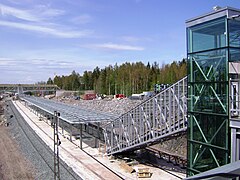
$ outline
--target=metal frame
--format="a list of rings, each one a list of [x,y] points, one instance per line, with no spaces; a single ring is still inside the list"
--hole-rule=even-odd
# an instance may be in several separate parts
[[[22,94],[25,92],[54,92],[60,88],[56,85],[52,85],[46,84],[44,85],[40,84],[0,84],[0,92],[12,92]]]
[[[240,92],[239,94],[240,86],[240,79],[230,79],[230,98],[229,96],[230,102],[230,119],[231,137],[231,162],[239,161],[240,159]],[[239,73],[240,75],[240,72]]]
[[[229,123],[231,124],[230,118],[234,115],[239,115],[239,102],[234,102],[234,97],[231,97],[231,81],[229,84],[229,71],[230,51],[231,47],[229,42],[231,33],[229,27],[229,22],[236,16],[240,16],[240,10],[232,8],[226,7],[196,18],[190,20],[186,22],[188,34],[188,77],[188,97],[189,101],[188,106],[188,165],[187,174],[190,176],[213,168],[221,166],[230,162],[230,154],[233,155],[235,151],[236,142],[234,142],[236,139],[230,143],[230,133]],[[214,40],[209,44],[206,45],[199,49],[198,42],[200,42],[192,38],[193,32],[197,32],[197,31],[203,34],[203,38],[207,35],[209,40],[211,35]],[[224,22],[224,26],[219,26],[217,29],[217,22],[222,22]],[[236,137],[236,130],[232,129],[232,137]],[[193,50],[193,45],[197,48],[197,52]],[[208,59],[202,59],[204,54]],[[208,105],[206,98],[210,99]],[[226,41],[222,44],[223,39]],[[240,47],[232,47],[237,49]]]
[[[76,134],[73,134],[73,129],[76,133],[76,127],[78,128],[78,132],[80,137],[80,142],[79,146],[82,150],[82,139],[83,141],[82,132],[83,124],[87,126],[87,130],[91,124],[91,129],[97,131],[94,135],[92,134],[95,138],[95,146],[98,147],[98,142],[97,138],[100,140],[104,140],[100,133],[102,131],[102,127],[99,125],[105,124],[113,119],[115,119],[119,116],[110,113],[106,113],[94,110],[81,108],[82,107],[70,105],[63,103],[38,97],[28,96],[20,96],[20,99],[24,101],[26,106],[28,106],[33,113],[40,116],[40,119],[46,120],[46,124],[50,119],[50,123],[53,127],[54,123],[54,115],[55,111],[62,113],[59,119],[59,125],[62,129],[62,135],[64,135],[64,131],[69,132],[69,139],[72,143],[73,139],[72,137]]]
[[[108,155],[118,153],[129,150],[132,150],[155,143],[162,139],[181,132],[185,131],[187,128],[187,118],[186,114],[187,108],[186,98],[187,92],[187,76],[163,91],[124,114],[120,117],[108,124],[104,128],[104,134],[107,150]]]
[[[183,179],[186,180],[201,180],[205,179],[210,180],[225,180],[230,179],[239,180],[240,176],[240,161],[239,161],[219,167],[202,173]]]
[[[49,112],[53,114],[55,110],[56,111],[61,112],[61,117],[59,118],[71,124],[78,124],[92,122],[96,122],[111,121],[112,119],[116,119],[118,116],[114,114],[110,113],[102,112],[94,110],[88,109],[83,108],[78,106],[68,105],[68,104],[55,101],[37,97],[29,96],[22,96],[21,99],[22,99],[30,104],[43,110],[44,111]]]
[[[230,79],[229,84],[230,82],[229,88],[230,86],[229,94],[230,110],[230,117],[232,118],[236,117],[234,118],[240,118],[240,92],[239,94],[240,86],[240,79]],[[237,86],[239,87],[236,87]]]
[[[225,16],[228,18],[232,18],[232,16],[236,15],[240,15],[239,9],[234,8],[230,7],[224,7],[226,8],[221,8],[215,11],[213,11],[209,13],[193,18],[186,21],[186,26],[189,27],[194,26],[198,24],[206,22],[217,19],[218,18]]]
[[[212,59],[206,61],[211,64],[208,72],[203,71],[198,63],[198,60],[191,57],[189,60],[189,79],[188,83],[189,88],[188,95],[190,101],[188,104],[188,118],[189,116],[188,125],[189,130],[188,133],[188,175],[193,175],[197,173],[217,167],[229,163],[228,155],[229,145],[228,138],[228,102],[224,102],[224,100],[221,100],[222,96],[216,93],[218,87],[226,86],[224,93],[228,98],[228,83],[226,81],[215,81],[210,77],[214,76],[217,71],[219,64],[223,61],[223,57],[216,57],[220,60],[217,64],[213,64],[216,62]],[[211,98],[213,99],[213,109],[212,111],[208,103],[202,104],[204,98]],[[203,78],[200,82],[195,79],[195,69],[193,69],[193,65],[195,65],[196,71],[199,71]],[[228,76],[226,71],[225,80]],[[227,63],[225,63],[225,67],[227,70]],[[201,108],[194,108],[197,106],[201,106]],[[219,112],[215,110],[219,108]],[[213,94],[213,97],[209,94]],[[211,116],[211,122],[209,121]],[[217,139],[221,136],[221,139]],[[204,94],[204,92],[208,94]]]

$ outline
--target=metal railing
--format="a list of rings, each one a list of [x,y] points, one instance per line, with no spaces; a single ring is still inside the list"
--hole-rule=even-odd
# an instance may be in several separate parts
[[[104,132],[105,140],[107,147],[107,154],[113,154],[125,151],[132,149],[139,148],[153,143],[165,137],[168,137],[177,133],[184,131],[186,131],[187,127],[187,77],[185,77],[168,88],[153,97],[142,103],[128,112],[124,114],[115,120],[107,124],[104,128]]]
[[[230,116],[233,118],[240,118],[240,96],[239,92],[240,88],[240,79],[230,79],[229,96],[230,112]]]

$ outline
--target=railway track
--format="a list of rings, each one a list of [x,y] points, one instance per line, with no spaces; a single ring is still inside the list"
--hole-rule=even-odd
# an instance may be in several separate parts
[[[72,157],[77,161],[83,164],[83,165],[100,179],[104,180],[104,174],[98,174],[94,171],[93,171],[91,166],[88,165],[82,161],[78,159],[65,148],[64,147],[60,147],[65,151]],[[83,150],[88,156],[96,161],[109,171],[115,175],[120,179],[124,179],[124,178],[115,172],[99,161],[94,157],[85,151]],[[45,132],[33,121],[29,117],[24,111],[22,111],[32,122],[33,123],[46,135],[53,140],[53,138],[51,137]],[[12,102],[10,102],[11,104],[10,108],[14,111],[14,113],[15,117],[17,113],[17,116],[21,115],[15,107],[13,109],[12,106],[14,106]],[[53,161],[50,166],[50,164],[46,162],[53,173],[54,173],[53,168]],[[24,119],[22,122],[23,123],[29,128],[33,131],[32,129]],[[66,169],[66,167],[62,166],[70,173],[71,173],[71,176],[75,178],[73,179],[81,179],[79,178],[74,177],[74,175]],[[52,154],[53,157],[53,153],[51,149],[49,148],[46,149]],[[34,137],[35,135],[38,139],[40,137],[34,132]],[[46,144],[45,143],[41,141],[42,145],[46,146]],[[43,159],[45,158],[41,155],[41,156]],[[21,127],[22,127],[20,123],[19,125]],[[61,172],[61,167],[60,170]],[[14,109],[16,110],[13,110]],[[18,122],[19,124],[19,121]]]
[[[175,166],[177,167],[177,165],[181,165],[180,170],[178,167],[178,171],[183,173],[183,172],[185,173],[186,164],[187,162],[186,158],[181,156],[177,154],[174,154],[160,150],[156,148],[150,147],[145,148],[145,150],[149,152],[154,154],[153,156],[157,156],[155,154],[158,154],[160,159],[164,159],[167,163],[171,163]],[[172,175],[179,179],[183,179],[175,173],[172,173],[172,172],[162,167],[157,164],[154,164],[154,166],[160,169],[161,169],[167,173]]]
[[[7,104],[9,108],[11,114],[13,114],[16,120],[17,124],[23,133],[25,137],[34,149],[45,163],[53,175],[54,173],[53,160],[53,153],[51,150],[39,137],[32,129],[23,118],[16,108],[14,106],[12,102],[8,100]],[[76,180],[81,179],[80,177],[70,171],[66,164],[64,164],[61,160],[60,162],[60,166],[61,164],[60,170],[64,169],[64,172],[67,172],[71,177],[68,178],[70,179],[74,179]],[[51,154],[52,158],[52,159],[49,159],[45,157],[44,156],[40,151],[39,147],[37,144],[36,139],[42,146],[41,150],[42,152],[42,148],[50,154]]]

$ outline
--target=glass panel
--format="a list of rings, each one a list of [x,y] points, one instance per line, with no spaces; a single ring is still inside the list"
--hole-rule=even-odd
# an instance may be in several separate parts
[[[190,53],[200,51],[217,48],[225,47],[226,45],[226,33],[225,22],[225,18],[221,18],[223,19],[219,19],[205,23],[188,28],[187,32],[188,38],[188,52]]]
[[[229,21],[227,21],[225,17],[217,19],[188,28],[187,30],[188,72],[188,152],[188,174],[194,174],[201,172],[226,164],[229,159],[228,141],[229,137],[228,126],[229,122],[228,117],[229,109],[228,100],[229,98],[228,93],[228,61],[240,61],[240,52],[239,35],[240,28],[238,23]],[[230,23],[228,27],[230,34],[227,36],[226,22]],[[226,36],[229,37],[229,42],[228,44]],[[230,43],[231,48],[227,47]]]
[[[227,149],[228,144],[227,143],[228,135],[228,131],[226,130],[228,125],[228,121],[225,117],[209,115],[194,113],[189,115],[189,126],[192,130],[188,129],[188,156],[189,158],[190,155],[191,159],[188,158],[188,165],[190,171],[188,171],[189,175],[193,169],[193,174],[200,171],[201,172],[217,167],[219,162],[219,165],[223,165],[227,163],[228,157],[227,150],[223,150],[222,148]]]
[[[197,53],[189,55],[189,58],[192,64],[192,77],[191,77],[193,82],[203,82],[205,81],[210,82],[223,81],[227,81],[227,70],[226,66],[227,62],[226,55],[226,51],[227,50],[224,49],[220,50],[216,50],[199,53]],[[189,72],[191,72],[189,68]]]
[[[187,51],[188,53],[192,52],[192,38],[191,40],[192,36],[192,33],[191,28],[187,28]]]
[[[197,152],[199,153],[199,150],[201,154],[201,155],[199,154],[198,161],[196,163],[194,167],[194,169],[195,169],[202,172],[206,171],[213,168],[217,167],[217,166],[214,160],[208,147],[202,146],[200,146],[201,148],[200,150],[198,149],[196,147]],[[195,144],[197,145],[193,145],[195,146],[199,146],[200,145]],[[201,153],[202,152],[204,153]]]
[[[202,145],[202,146],[197,145],[199,144],[194,144],[194,148],[196,153],[199,153],[197,154],[198,160],[195,164],[194,167],[194,169],[202,172],[218,167],[217,162],[216,164],[215,157],[220,166],[221,166],[227,163],[226,159],[226,155],[224,151],[219,151],[218,149],[210,148],[206,146]],[[200,146],[201,148],[199,151]]]
[[[226,146],[227,132],[226,133],[227,124],[226,115],[225,117],[221,116],[217,116],[201,114],[195,114],[195,119],[196,119],[193,123],[193,140],[194,140],[205,143],[211,145],[213,145],[224,148],[228,148]],[[207,143],[205,140],[206,137]],[[199,127],[197,125],[198,123]]]
[[[205,112],[209,114],[213,113],[220,114],[227,114],[228,112],[227,107],[228,103],[227,90],[228,87],[227,83],[206,83],[202,84],[198,83],[191,83],[192,91],[193,93],[190,99],[191,99],[192,106],[189,111],[201,112]]]
[[[236,19],[232,20],[229,20],[229,46],[232,47],[240,47],[240,22],[239,20],[235,20]]]
[[[240,47],[239,49],[237,48],[230,48],[230,56],[229,61],[232,62],[237,62],[238,61],[239,63],[240,59]]]

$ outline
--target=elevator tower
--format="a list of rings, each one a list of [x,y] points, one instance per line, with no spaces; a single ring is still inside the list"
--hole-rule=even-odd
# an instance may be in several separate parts
[[[229,69],[235,62],[240,63],[240,10],[235,8],[227,7],[225,8],[215,7],[213,12],[191,19],[186,21],[187,31],[187,45],[188,67],[188,153],[188,161],[187,174],[189,176],[215,168],[229,163],[231,159],[231,130],[230,126],[231,112],[230,83],[232,76]],[[236,73],[238,77],[239,69],[237,73]]]

